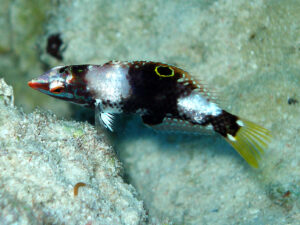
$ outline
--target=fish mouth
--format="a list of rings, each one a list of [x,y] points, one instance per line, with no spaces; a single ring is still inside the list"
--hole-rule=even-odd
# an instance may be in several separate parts
[[[49,89],[49,84],[44,82],[42,82],[38,80],[32,80],[28,82],[28,86],[36,90],[43,90],[48,91]]]

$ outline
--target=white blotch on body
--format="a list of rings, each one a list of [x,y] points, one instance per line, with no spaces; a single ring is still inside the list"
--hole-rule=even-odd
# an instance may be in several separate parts
[[[117,64],[99,66],[90,71],[86,74],[87,86],[95,95],[94,97],[103,101],[109,101],[113,104],[117,104],[117,105],[121,103],[122,99],[129,97],[130,93],[130,87],[129,82],[126,77],[128,72],[128,68],[123,68],[120,64],[116,63]],[[120,108],[116,107],[112,108],[113,107],[106,106],[106,108],[103,108],[103,111],[113,113],[119,113]]]
[[[204,122],[204,118],[209,115],[213,116],[217,116],[222,113],[222,109],[218,107],[215,103],[209,101],[199,93],[195,92],[193,92],[189,95],[184,97],[179,98],[177,104],[179,112],[182,112],[194,121],[199,123]]]

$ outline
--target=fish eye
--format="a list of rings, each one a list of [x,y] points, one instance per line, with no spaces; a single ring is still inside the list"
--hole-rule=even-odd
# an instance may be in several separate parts
[[[50,82],[49,91],[54,94],[59,94],[63,92],[65,87],[64,88],[64,84],[60,81],[53,81],[51,84]]]

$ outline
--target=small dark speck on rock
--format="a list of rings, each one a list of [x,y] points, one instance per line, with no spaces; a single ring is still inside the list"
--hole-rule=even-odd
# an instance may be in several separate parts
[[[256,33],[252,33],[249,38],[249,40],[251,40],[255,39],[256,35]]]
[[[56,33],[58,34],[53,34],[48,37],[46,51],[52,56],[59,60],[63,60],[62,59],[61,50],[62,52],[61,46],[63,43],[62,38],[61,40],[60,34]]]
[[[219,209],[217,208],[210,211],[215,213],[219,212]]]
[[[298,103],[298,100],[294,98],[288,98],[288,104],[291,105]]]
[[[291,194],[291,192],[289,190],[285,192],[283,196],[284,198],[285,196],[285,198],[290,196]]]

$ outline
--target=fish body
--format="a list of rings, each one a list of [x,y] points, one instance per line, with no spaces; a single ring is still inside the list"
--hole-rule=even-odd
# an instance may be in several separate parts
[[[53,97],[65,100],[88,107],[95,108],[99,111],[99,119],[104,126],[112,131],[113,114],[120,113],[132,113],[139,114],[146,125],[158,130],[168,130],[194,132],[200,132],[204,129],[213,131],[224,137],[251,166],[258,167],[258,163],[260,156],[265,150],[270,139],[270,134],[268,130],[249,121],[240,118],[224,110],[217,105],[204,85],[191,77],[189,73],[177,67],[162,63],[156,62],[140,61],[126,62],[112,61],[101,65],[76,65],[57,67],[50,70],[36,79],[29,82],[29,86]]]

